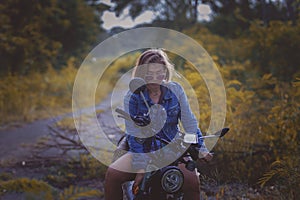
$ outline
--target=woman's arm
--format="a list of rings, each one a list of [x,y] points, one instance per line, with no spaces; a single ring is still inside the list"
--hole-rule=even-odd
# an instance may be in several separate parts
[[[178,98],[181,110],[181,115],[180,120],[181,118],[182,125],[186,133],[193,134],[197,134],[198,138],[198,141],[200,152],[207,153],[210,151],[206,148],[204,141],[201,137],[202,137],[202,133],[199,127],[198,122],[195,116],[192,112],[189,104],[187,96],[184,90],[180,84],[176,83],[175,83],[177,86],[177,98]]]
[[[137,127],[133,121],[129,120],[125,120],[125,122],[127,138],[129,146],[129,151],[133,153],[132,155],[133,159],[132,162],[132,167],[133,169],[139,171],[137,170],[145,169],[147,164],[148,159],[146,159],[147,157],[144,152],[144,147],[143,145],[145,141],[145,139],[141,139],[136,137],[136,135],[140,135],[140,128]],[[129,91],[125,96],[124,101],[124,106],[125,112],[129,113],[132,117],[138,114],[138,102],[139,100],[136,94],[134,94]]]

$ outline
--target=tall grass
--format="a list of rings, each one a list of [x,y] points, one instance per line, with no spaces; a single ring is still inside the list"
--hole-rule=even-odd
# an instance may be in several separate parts
[[[0,83],[0,126],[7,126],[13,123],[19,123],[28,122],[39,119],[47,118],[62,114],[67,112],[71,112],[72,108],[72,94],[74,82],[78,68],[75,64],[75,60],[71,58],[67,63],[67,65],[61,70],[55,70],[49,67],[45,73],[33,72],[25,76],[19,75],[9,75],[1,78]],[[102,87],[97,89],[96,101],[99,102],[106,97],[111,90],[110,78],[114,76],[114,73],[118,70],[112,70],[107,72],[105,77],[102,81]]]

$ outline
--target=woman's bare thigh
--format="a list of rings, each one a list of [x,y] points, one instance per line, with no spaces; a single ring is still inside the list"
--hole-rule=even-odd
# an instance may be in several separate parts
[[[131,173],[132,171],[132,155],[128,153],[125,154],[112,163],[109,167],[115,169],[119,171],[127,172]]]

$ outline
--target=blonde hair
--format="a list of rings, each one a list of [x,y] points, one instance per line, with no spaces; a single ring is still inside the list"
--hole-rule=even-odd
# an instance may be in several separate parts
[[[137,77],[144,78],[145,75],[148,71],[148,65],[146,64],[154,63],[161,64],[165,67],[167,72],[166,77],[166,81],[168,82],[171,80],[172,76],[172,72],[174,68],[173,64],[171,64],[167,55],[162,49],[149,49],[142,53],[137,60],[136,65],[133,71],[133,77]]]

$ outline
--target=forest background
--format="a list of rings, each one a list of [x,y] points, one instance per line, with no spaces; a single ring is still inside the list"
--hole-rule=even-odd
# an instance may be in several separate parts
[[[157,13],[152,23],[140,24],[135,27],[154,26],[168,28],[179,31],[193,38],[206,49],[216,64],[224,80],[227,98],[227,112],[225,125],[231,128],[230,133],[215,148],[216,155],[208,170],[204,173],[207,181],[212,180],[217,184],[240,183],[246,184],[250,187],[272,188],[272,195],[276,194],[279,199],[296,199],[300,197],[300,156],[300,109],[300,23],[299,18],[300,0],[265,1],[233,0],[204,1],[191,0],[175,1],[167,0],[163,1],[153,0],[140,1],[136,0],[112,0],[112,5],[93,0],[69,0],[65,1],[55,0],[7,0],[0,2],[0,124],[3,129],[19,123],[26,123],[70,112],[72,103],[72,88],[77,71],[87,54],[98,44],[105,39],[126,29],[119,27],[106,30],[101,27],[103,23],[101,17],[105,11],[115,12],[118,17],[126,8],[133,19],[148,10]],[[9,191],[19,191],[32,192],[26,185],[30,184],[34,186],[34,181],[42,181],[47,191],[54,186],[65,192],[59,195],[80,194],[102,196],[94,190],[77,190],[72,186],[78,178],[74,172],[68,171],[59,175],[49,176],[43,180],[23,179],[2,172],[0,179],[0,195],[5,195]],[[210,98],[204,82],[189,62],[180,57],[169,52],[176,69],[185,76],[196,92],[201,111],[199,122],[201,130],[208,128],[210,117]],[[138,52],[133,52],[113,62],[106,80],[107,87],[98,89],[96,102],[101,102],[113,89],[109,86],[133,65]],[[78,162],[80,167],[89,169],[86,177],[98,176],[103,179],[105,167],[86,154],[80,157]],[[197,9],[200,3],[209,5],[212,10],[209,21],[198,21],[200,13]],[[55,194],[46,192],[45,195],[51,199]],[[224,196],[224,191],[213,195]],[[69,124],[59,123],[70,129]]]

